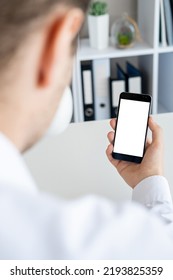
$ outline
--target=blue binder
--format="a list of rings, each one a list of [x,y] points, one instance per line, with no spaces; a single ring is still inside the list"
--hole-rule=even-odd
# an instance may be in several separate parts
[[[111,76],[110,81],[110,104],[111,114],[111,118],[113,118],[117,117],[118,109],[119,100],[120,96],[121,93],[126,91],[125,79],[124,78],[124,77],[122,78],[121,79],[119,74],[118,76],[116,72],[114,77],[114,75]],[[118,77],[119,75],[119,79]]]
[[[117,76],[118,80],[124,80],[125,82],[125,91],[128,92],[129,91],[128,86],[128,76],[126,72],[125,74],[125,72],[119,64],[117,62]]]
[[[128,84],[128,92],[137,93],[142,93],[142,76],[141,71],[131,64],[132,63],[127,62],[126,65],[127,70]]]

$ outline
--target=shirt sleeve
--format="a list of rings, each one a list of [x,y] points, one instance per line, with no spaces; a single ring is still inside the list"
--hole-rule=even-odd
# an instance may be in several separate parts
[[[159,176],[153,176],[145,179],[137,185],[133,192],[132,196],[132,200],[141,204],[148,208],[148,209],[156,214],[166,223],[171,226],[172,236],[173,234],[173,207],[171,195],[169,186],[168,182],[165,177]]]

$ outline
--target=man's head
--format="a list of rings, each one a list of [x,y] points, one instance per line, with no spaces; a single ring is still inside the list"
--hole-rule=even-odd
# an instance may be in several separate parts
[[[73,57],[76,39],[83,22],[85,13],[89,4],[90,0],[29,0],[25,1],[21,0],[0,0],[0,101],[0,130],[8,136],[18,147],[21,151],[25,150],[37,141],[45,132],[49,126],[53,118],[66,86],[70,83],[71,77]]]

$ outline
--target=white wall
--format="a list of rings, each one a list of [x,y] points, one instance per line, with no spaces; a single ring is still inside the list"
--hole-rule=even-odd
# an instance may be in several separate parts
[[[107,4],[108,2],[110,16],[111,18],[111,26],[117,17],[118,17],[125,12],[126,12],[132,17],[136,19],[137,17],[137,0],[106,0]],[[88,30],[86,22],[84,26],[84,27],[81,33],[81,36],[84,37],[88,37]]]

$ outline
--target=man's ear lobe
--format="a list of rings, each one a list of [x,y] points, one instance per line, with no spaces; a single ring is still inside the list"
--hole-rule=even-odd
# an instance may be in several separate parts
[[[61,65],[61,62],[69,57],[70,52],[72,43],[75,38],[80,30],[84,20],[84,13],[79,9],[76,8],[69,10],[61,16],[57,16],[55,20],[49,26],[46,30],[46,36],[43,47],[43,51],[41,57],[39,73],[38,78],[38,87],[46,87],[50,85],[54,76],[54,72],[57,65]]]

